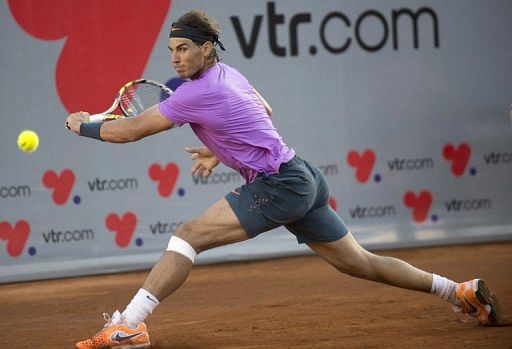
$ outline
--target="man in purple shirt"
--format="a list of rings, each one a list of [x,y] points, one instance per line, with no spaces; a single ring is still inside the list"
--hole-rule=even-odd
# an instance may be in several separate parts
[[[197,136],[203,143],[221,162],[239,172],[248,182],[252,182],[260,172],[269,175],[278,173],[280,165],[292,159],[295,154],[293,150],[285,145],[272,123],[256,91],[249,83],[246,78],[233,68],[221,63],[216,63],[203,72],[195,79],[184,83],[176,90],[173,96],[160,104],[159,109],[162,115],[166,116],[173,124],[179,126],[188,123]],[[175,68],[180,72],[180,64]]]
[[[171,27],[169,43],[173,66],[180,78],[187,79],[167,100],[148,109],[140,116],[103,123],[88,123],[88,112],[72,113],[67,119],[70,130],[79,135],[117,143],[131,142],[188,123],[206,148],[187,148],[195,162],[192,173],[208,177],[219,161],[236,170],[246,179],[246,184],[233,190],[209,208],[198,218],[182,224],[171,238],[165,252],[151,271],[143,285],[123,312],[116,311],[102,330],[90,339],[77,343],[76,348],[146,348],[150,346],[149,337],[144,320],[165,298],[179,288],[188,276],[197,254],[208,249],[249,239],[279,226],[284,226],[297,237],[299,243],[306,243],[310,248],[340,271],[353,276],[413,290],[433,293],[485,324],[500,324],[502,315],[496,298],[488,289],[483,281],[478,279],[460,283],[418,269],[399,259],[375,255],[365,250],[359,245],[335,211],[328,204],[329,192],[324,176],[317,167],[296,156],[294,151],[284,143],[269,118],[272,112],[268,104],[238,71],[218,62],[217,47],[222,48],[217,23],[201,11],[192,11],[180,17]]]

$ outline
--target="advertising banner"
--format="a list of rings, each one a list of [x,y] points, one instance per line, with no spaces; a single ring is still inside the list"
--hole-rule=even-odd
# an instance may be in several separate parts
[[[74,136],[64,126],[65,117],[72,111],[101,112],[109,107],[118,89],[129,80],[145,78],[163,82],[175,90],[181,82],[172,68],[168,42],[170,24],[191,9],[202,9],[218,20],[226,52],[221,52],[222,62],[240,70],[273,107],[272,121],[287,144],[301,157],[321,167],[331,189],[331,204],[363,246],[374,249],[505,240],[512,239],[512,128],[509,108],[512,103],[512,2],[506,0],[398,1],[291,0],[277,1],[89,0],[12,0],[0,2],[1,75],[0,156],[0,283],[27,280],[144,269],[150,267],[164,251],[170,237],[183,222],[193,218],[244,181],[237,172],[221,164],[208,179],[190,175],[192,162],[184,147],[202,145],[187,125],[130,144],[111,144]],[[198,256],[198,264],[283,256],[308,253],[308,246],[298,245],[293,235],[280,228],[246,242],[211,250]],[[33,153],[22,153],[15,144],[19,133],[27,128],[39,134],[39,148]]]

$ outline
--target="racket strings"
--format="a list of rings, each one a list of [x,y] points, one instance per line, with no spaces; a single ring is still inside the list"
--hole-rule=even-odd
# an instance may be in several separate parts
[[[162,89],[160,87],[146,83],[140,83],[127,87],[121,96],[120,105],[124,112],[129,116],[135,116],[141,114],[146,109],[160,102],[161,100]]]

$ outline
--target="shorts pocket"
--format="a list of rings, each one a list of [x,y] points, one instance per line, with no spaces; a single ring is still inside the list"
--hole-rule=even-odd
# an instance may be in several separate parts
[[[270,186],[283,189],[289,190],[301,196],[310,194],[312,187],[312,181],[304,173],[300,172],[297,174],[286,173],[284,174],[278,174],[265,177],[261,179],[263,183]]]

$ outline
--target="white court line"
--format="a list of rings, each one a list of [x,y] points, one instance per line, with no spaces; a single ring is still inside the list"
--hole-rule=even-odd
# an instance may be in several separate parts
[[[183,326],[190,325],[200,323],[206,322],[208,320],[200,320],[196,321],[181,323],[177,323],[173,325],[185,325]]]

